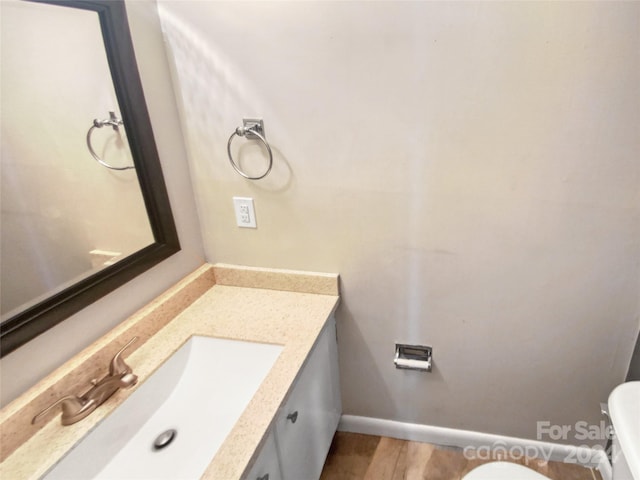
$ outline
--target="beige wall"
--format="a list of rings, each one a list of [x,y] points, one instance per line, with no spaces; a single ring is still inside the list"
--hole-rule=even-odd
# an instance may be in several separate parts
[[[153,0],[134,0],[126,4],[140,73],[154,133],[181,244],[182,250],[160,264],[5,357],[0,362],[0,404],[5,404],[27,388],[147,303],[204,262],[202,244],[189,175],[184,143],[179,123],[155,4]],[[6,93],[3,86],[3,98]]]
[[[341,273],[343,300],[338,317],[344,413],[535,438],[537,420],[563,424],[600,421],[599,404],[625,375],[639,326],[640,258],[640,95],[640,2],[470,3],[445,2],[182,2],[160,0],[161,18],[174,62],[207,259],[240,264],[336,272]],[[236,174],[226,160],[226,140],[245,115],[263,117],[275,157],[274,171],[264,180],[250,183]],[[393,369],[394,341],[433,345],[436,367],[431,375]],[[258,230],[236,228],[231,198],[234,194],[255,198]],[[249,145],[238,154],[255,173],[262,158],[257,149]]]

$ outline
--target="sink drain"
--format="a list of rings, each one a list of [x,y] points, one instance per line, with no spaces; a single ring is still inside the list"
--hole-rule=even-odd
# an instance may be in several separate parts
[[[171,444],[177,435],[177,431],[174,429],[170,429],[165,431],[157,436],[153,443],[153,450],[160,450],[165,448]]]

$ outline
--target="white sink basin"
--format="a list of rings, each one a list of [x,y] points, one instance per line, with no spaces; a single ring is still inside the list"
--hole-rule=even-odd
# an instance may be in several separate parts
[[[199,478],[267,375],[282,350],[282,346],[203,337],[193,337],[175,353],[113,412],[82,440],[76,447],[45,475],[45,479],[192,479]],[[154,449],[154,442],[160,434],[171,429],[177,431],[172,441],[162,449]]]

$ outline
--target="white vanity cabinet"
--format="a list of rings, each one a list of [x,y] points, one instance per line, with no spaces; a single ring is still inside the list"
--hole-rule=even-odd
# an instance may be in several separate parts
[[[332,318],[325,327],[300,374],[289,397],[282,408],[275,424],[276,440],[279,452],[283,476],[285,480],[317,480],[320,476],[330,444],[337,427],[341,411],[339,391],[339,380],[337,376],[337,351],[335,331],[335,323]]]
[[[266,442],[263,446],[258,457],[246,478],[248,480],[283,480],[279,460],[275,439],[275,435],[272,431],[269,435]]]
[[[277,455],[275,459],[268,453],[269,441],[265,444],[255,464],[245,478],[249,480],[317,480],[320,476],[332,439],[337,427],[341,413],[341,405],[339,385],[335,321],[332,316],[325,326],[301,371],[287,399],[282,406],[274,423],[270,436],[274,436]],[[273,471],[264,470],[270,456]]]

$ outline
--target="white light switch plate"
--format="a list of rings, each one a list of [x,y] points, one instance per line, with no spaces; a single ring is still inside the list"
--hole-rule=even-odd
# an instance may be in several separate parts
[[[255,214],[253,199],[246,197],[233,197],[234,207],[237,225],[244,228],[257,228]]]

